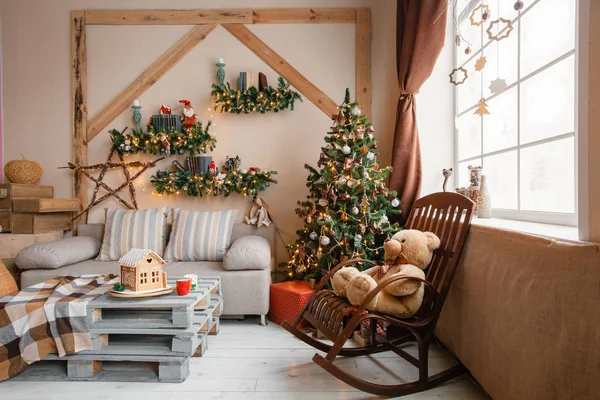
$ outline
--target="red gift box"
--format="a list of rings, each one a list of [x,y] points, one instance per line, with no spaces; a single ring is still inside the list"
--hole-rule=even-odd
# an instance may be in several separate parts
[[[270,310],[268,316],[269,320],[279,324],[285,319],[289,322],[293,322],[297,315],[313,293],[309,283],[305,281],[289,281],[270,285]],[[299,327],[304,327],[310,325],[304,320],[300,322]]]

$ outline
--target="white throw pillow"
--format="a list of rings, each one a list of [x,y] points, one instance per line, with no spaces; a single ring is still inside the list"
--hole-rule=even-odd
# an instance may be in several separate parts
[[[262,270],[269,267],[271,258],[271,250],[269,242],[263,237],[255,235],[250,235],[241,237],[234,241],[230,248],[225,255],[223,262],[223,266],[225,270]]]

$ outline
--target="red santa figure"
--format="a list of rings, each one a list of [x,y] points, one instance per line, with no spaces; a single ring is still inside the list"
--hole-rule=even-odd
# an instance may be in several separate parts
[[[184,104],[184,108],[182,114],[182,120],[184,128],[187,129],[194,127],[197,123],[197,116],[193,109],[189,100],[181,100],[178,102]]]
[[[169,115],[173,112],[172,111],[171,107],[167,106],[163,104],[160,108],[160,111],[159,111],[161,115]]]

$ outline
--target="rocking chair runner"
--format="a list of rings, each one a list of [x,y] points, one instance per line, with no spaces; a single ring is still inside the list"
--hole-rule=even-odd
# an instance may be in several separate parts
[[[435,327],[459,261],[470,226],[475,204],[470,199],[455,193],[443,192],[429,195],[417,200],[409,217],[406,228],[433,232],[440,238],[441,243],[426,271],[426,280],[421,280],[426,288],[423,303],[416,315],[408,319],[400,319],[383,314],[367,311],[366,307],[377,294],[392,282],[407,278],[391,277],[383,281],[371,292],[360,306],[356,307],[332,291],[322,289],[338,270],[348,265],[358,263],[376,265],[371,261],[356,258],[345,260],[332,269],[318,284],[312,296],[292,323],[283,320],[282,326],[297,337],[317,349],[327,353],[325,357],[316,353],[312,360],[339,379],[360,390],[377,395],[392,396],[401,396],[427,390],[465,373],[465,368],[460,364],[432,376],[428,372],[428,353]],[[333,363],[338,355],[351,357],[372,354],[391,350],[419,369],[419,381],[396,385],[385,385],[375,384],[358,378],[345,372]],[[345,343],[362,322],[370,320],[370,343],[362,347],[344,348]],[[334,343],[330,345],[317,340],[300,331],[297,327],[303,317]],[[419,350],[417,358],[407,353],[401,346],[416,339]],[[378,321],[383,321],[387,327],[385,337],[378,335],[376,330]]]

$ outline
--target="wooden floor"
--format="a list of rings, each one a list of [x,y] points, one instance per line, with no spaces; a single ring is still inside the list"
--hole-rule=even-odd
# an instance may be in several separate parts
[[[368,399],[376,397],[361,392],[335,379],[311,361],[315,351],[289,334],[276,324],[271,323],[266,327],[258,326],[258,319],[248,318],[243,321],[222,320],[219,335],[209,337],[209,349],[205,357],[192,359],[191,374],[185,382],[180,384],[80,382],[27,382],[9,381],[0,383],[0,399],[5,400],[111,400],[115,399],[138,400],[167,400],[250,399],[262,400],[279,399],[317,400],[328,399]],[[416,369],[393,354],[382,353],[375,356],[341,360],[341,365],[365,379],[386,383],[415,380],[418,375]],[[433,390],[403,398],[414,400],[418,399],[479,400],[488,398],[468,378],[459,378]],[[431,374],[453,364],[452,360],[435,346],[430,353]],[[415,347],[408,347],[408,351],[416,356]]]

